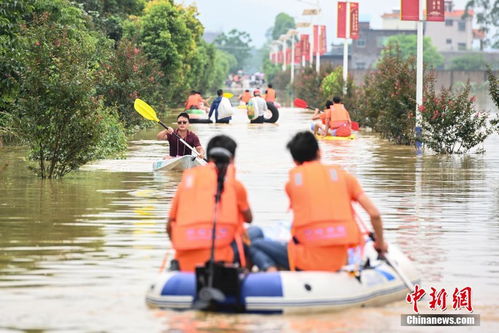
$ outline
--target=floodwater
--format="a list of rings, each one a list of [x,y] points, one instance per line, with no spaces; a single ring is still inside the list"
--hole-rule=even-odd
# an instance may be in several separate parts
[[[152,173],[152,162],[167,153],[167,143],[154,140],[159,127],[142,132],[131,140],[127,159],[98,161],[61,180],[41,181],[26,169],[21,148],[0,148],[0,332],[324,332],[449,331],[442,327],[400,327],[400,314],[412,313],[412,306],[403,300],[381,307],[354,309],[337,313],[301,315],[227,315],[153,310],[147,307],[144,300],[147,287],[154,280],[165,255],[172,253],[164,231],[165,217],[181,174],[173,172]],[[499,221],[499,138],[496,134],[485,142],[486,154],[461,157],[415,156],[413,148],[393,145],[363,130],[356,140],[320,142],[324,161],[338,163],[358,177],[366,192],[382,211],[387,240],[401,248],[420,270],[423,288],[445,287],[449,295],[447,313],[452,313],[452,295],[454,288],[472,287],[473,313],[481,315],[481,327],[456,329],[460,331],[499,331]],[[267,226],[291,219],[283,189],[292,161],[284,146],[293,134],[308,127],[309,112],[283,108],[278,124],[251,125],[241,122],[229,125],[192,125],[204,146],[214,134],[223,133],[232,136],[239,144],[236,161],[239,179],[246,185],[257,225]],[[423,304],[423,312],[433,311]]]

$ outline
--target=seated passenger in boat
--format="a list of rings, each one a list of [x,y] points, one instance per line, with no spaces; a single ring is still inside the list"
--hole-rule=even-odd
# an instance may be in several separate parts
[[[179,140],[182,138],[187,144],[196,149],[202,159],[205,157],[205,152],[197,135],[193,132],[189,130],[189,115],[183,111],[177,117],[177,129],[170,128],[160,131],[157,135],[157,140],[167,140],[169,143],[169,156],[165,156],[164,159],[187,155],[191,155],[191,150]]]
[[[239,262],[242,266],[246,266],[246,259],[244,254],[242,238],[244,222],[251,223],[252,219],[252,213],[247,198],[246,188],[235,178],[234,159],[237,143],[231,138],[224,135],[217,135],[210,140],[207,147],[209,161],[207,165],[185,170],[173,200],[166,226],[166,231],[176,252],[175,257],[181,271],[193,272],[197,265],[204,265],[209,258],[212,241],[212,229],[215,211],[215,196],[217,189],[217,178],[222,169],[226,174],[218,212],[216,216],[216,223],[217,227],[215,249],[215,261],[234,262]],[[227,162],[221,163],[215,153],[217,147],[227,155]]]
[[[290,200],[290,207],[293,212],[293,220],[291,228],[292,238],[287,244],[265,239],[252,240],[251,247],[254,251],[251,258],[261,271],[275,271],[275,269],[337,271],[347,263],[348,249],[363,244],[363,238],[355,219],[352,203],[357,202],[369,214],[375,235],[374,247],[381,253],[387,252],[387,246],[383,238],[382,222],[379,211],[363,191],[356,178],[337,165],[325,165],[320,162],[321,154],[316,137],[311,132],[300,132],[294,136],[287,146],[290,151],[296,166],[289,172],[289,179],[286,185],[286,192]]]
[[[326,101],[325,107],[323,111],[320,111],[317,107],[312,117],[312,123],[311,128],[315,136],[316,135],[318,134],[323,136],[328,135],[333,135],[332,131],[327,129],[326,122],[326,111],[329,110],[333,103],[331,100]]]

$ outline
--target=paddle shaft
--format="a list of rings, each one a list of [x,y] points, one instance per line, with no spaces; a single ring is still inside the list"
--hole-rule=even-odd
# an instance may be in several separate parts
[[[178,135],[176,134],[174,130],[173,129],[173,134],[188,148],[193,152],[194,152],[197,158],[198,156],[199,158],[200,154],[184,140]],[[170,128],[163,123],[164,122],[159,121],[157,122],[167,130]]]

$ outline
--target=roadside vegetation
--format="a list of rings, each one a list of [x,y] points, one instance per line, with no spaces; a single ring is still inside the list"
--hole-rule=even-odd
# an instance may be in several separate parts
[[[169,0],[81,1],[55,0],[0,1],[0,129],[0,144],[25,145],[32,169],[42,178],[54,178],[61,177],[93,159],[121,156],[126,149],[126,136],[146,125],[133,110],[133,101],[137,98],[145,99],[159,111],[178,107],[190,90],[214,90],[222,85],[230,69],[235,66],[236,58],[202,39],[204,28],[199,20],[196,7],[177,4]]]

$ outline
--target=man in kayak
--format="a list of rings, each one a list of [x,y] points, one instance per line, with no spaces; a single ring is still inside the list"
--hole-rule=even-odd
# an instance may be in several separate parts
[[[255,89],[253,93],[254,97],[250,99],[249,103],[248,104],[253,106],[254,110],[254,114],[252,118],[251,119],[250,123],[264,123],[264,115],[266,110],[267,112],[267,104],[265,100],[261,97],[261,93],[259,89]]]
[[[333,104],[330,109],[325,112],[325,123],[329,125],[329,129],[333,136],[347,137],[351,135],[351,121],[349,113],[341,102],[340,97],[333,97]]]
[[[232,118],[232,106],[228,98],[224,97],[223,94],[224,93],[222,89],[217,89],[217,96],[213,102],[212,102],[208,116],[209,120],[214,112],[215,118],[215,123],[229,123]]]
[[[213,221],[216,216],[216,226],[215,261],[234,262],[241,262],[241,266],[245,266],[245,259],[242,240],[243,226],[244,222],[251,223],[252,219],[252,213],[248,202],[246,189],[235,177],[234,160],[237,144],[232,138],[224,135],[217,135],[210,140],[207,147],[209,161],[207,165],[186,170],[174,196],[169,214],[166,230],[176,252],[175,257],[179,265],[180,270],[192,272],[197,265],[203,265],[210,257]],[[217,213],[215,214],[215,195],[217,191],[218,177],[222,171],[223,188]]]
[[[177,119],[177,123],[178,127],[174,130],[173,128],[169,127],[167,129],[160,131],[157,135],[157,140],[167,140],[169,143],[169,156],[165,156],[164,159],[170,158],[178,156],[191,155],[191,150],[185,145],[180,141],[179,137],[192,147],[195,148],[200,158],[205,158],[205,152],[203,148],[197,135],[188,129],[189,127],[189,114],[183,112],[178,115]]]
[[[315,136],[309,132],[300,132],[294,136],[287,146],[290,151],[296,166],[290,172],[286,190],[293,213],[293,219],[291,232],[292,238],[287,244],[265,239],[253,240],[251,246],[256,252],[252,259],[259,269],[265,271],[274,271],[278,268],[296,270],[306,270],[337,271],[347,263],[348,248],[363,245],[363,237],[355,220],[352,203],[357,202],[369,214],[375,235],[374,247],[381,253],[388,251],[383,236],[382,221],[378,210],[363,191],[356,178],[337,165],[325,165],[320,162],[321,153]]]

